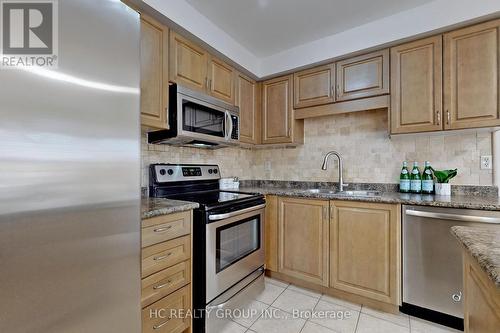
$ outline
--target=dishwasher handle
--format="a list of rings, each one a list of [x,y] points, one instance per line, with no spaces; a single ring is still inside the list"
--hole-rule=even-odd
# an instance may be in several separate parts
[[[480,216],[468,215],[453,214],[447,213],[440,213],[424,211],[411,209],[407,209],[405,212],[406,215],[420,217],[430,218],[434,219],[455,220],[453,221],[470,222],[487,223],[494,224],[500,224],[500,218]]]

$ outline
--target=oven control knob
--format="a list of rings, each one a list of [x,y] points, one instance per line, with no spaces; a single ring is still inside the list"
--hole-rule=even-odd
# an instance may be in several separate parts
[[[218,170],[217,169],[213,169],[213,173],[216,174],[218,173]]]
[[[167,175],[171,175],[169,176],[173,175],[174,171],[172,169],[168,169],[167,173],[169,174]]]
[[[166,170],[164,169],[160,169],[159,173],[161,174],[159,175],[165,175],[166,174]]]
[[[208,169],[208,173],[211,174],[213,173],[212,169]]]

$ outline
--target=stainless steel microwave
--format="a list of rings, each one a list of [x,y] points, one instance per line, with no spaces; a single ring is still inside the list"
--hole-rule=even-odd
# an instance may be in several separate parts
[[[151,132],[148,133],[148,142],[156,144],[166,144],[206,148],[219,148],[239,144],[239,139],[240,117],[238,107],[227,103],[202,93],[174,84],[169,87],[169,104],[168,113],[169,129]]]

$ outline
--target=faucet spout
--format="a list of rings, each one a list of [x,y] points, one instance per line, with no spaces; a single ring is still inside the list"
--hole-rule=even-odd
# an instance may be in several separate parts
[[[348,186],[348,184],[344,184],[343,179],[343,159],[341,155],[338,152],[334,151],[330,151],[325,155],[322,166],[322,170],[327,170],[328,166],[328,160],[331,155],[332,155],[336,156],[339,162],[338,168],[339,172],[339,189],[341,192],[344,191],[344,187]]]

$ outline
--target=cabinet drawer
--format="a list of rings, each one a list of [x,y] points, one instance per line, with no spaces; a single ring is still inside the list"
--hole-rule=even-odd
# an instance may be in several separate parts
[[[171,266],[188,259],[191,257],[190,235],[186,236],[158,244],[142,249],[142,270],[141,277],[143,278]]]
[[[158,300],[185,285],[190,283],[191,271],[191,267],[190,260],[187,260],[145,278],[141,281],[142,291],[141,303],[143,307],[148,305]]]
[[[185,235],[190,233],[191,211],[187,212],[184,212],[152,218],[151,219],[143,220],[142,225],[142,247],[145,247],[162,242]]]
[[[147,307],[142,310],[142,333],[180,333],[190,327],[190,318],[181,318],[186,314],[185,312],[191,308],[191,304],[190,285],[188,285],[169,295]]]

